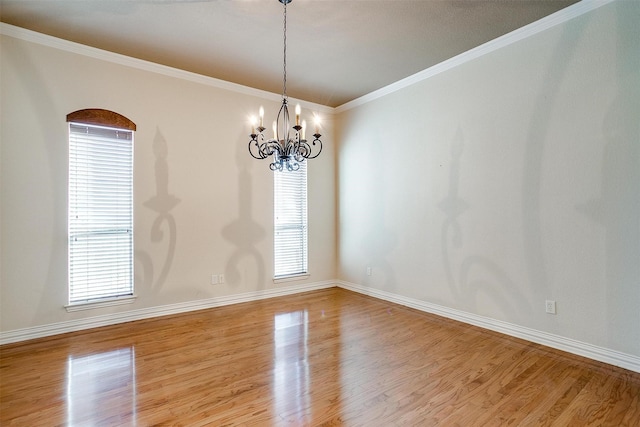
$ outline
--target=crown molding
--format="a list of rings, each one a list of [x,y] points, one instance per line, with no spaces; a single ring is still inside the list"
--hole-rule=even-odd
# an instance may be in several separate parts
[[[23,28],[0,22],[0,34],[36,44],[124,66],[212,87],[280,103],[282,95],[246,86],[164,65],[116,53],[47,35]],[[334,114],[334,108],[301,100],[290,98],[290,102],[298,102],[306,108],[328,114]]]
[[[557,12],[481,45],[396,82],[339,106],[335,108],[336,113],[341,113],[375,100],[408,87],[495,51],[564,23],[617,0],[583,0]]]
[[[306,107],[328,114],[341,113],[403,89],[502,48],[537,34],[618,0],[582,0],[577,3],[539,20],[426,69],[361,97],[334,108],[301,100],[297,100]],[[36,32],[0,22],[0,34],[81,55],[167,76],[181,79],[246,95],[253,96],[276,102],[281,101],[281,95],[175,68],[103,50]]]

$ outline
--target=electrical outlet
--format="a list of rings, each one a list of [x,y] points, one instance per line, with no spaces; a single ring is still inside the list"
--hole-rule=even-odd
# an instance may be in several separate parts
[[[211,274],[211,285],[215,285],[219,283],[219,279],[218,275],[213,274],[212,276]]]
[[[225,282],[224,274],[220,274],[219,277],[219,282],[220,284],[224,284]]]
[[[546,312],[546,313],[551,314],[556,314],[556,301],[550,300],[546,300],[545,304]]]
[[[371,276],[372,272],[372,271],[371,267],[367,266],[366,268],[366,272],[367,276]]]

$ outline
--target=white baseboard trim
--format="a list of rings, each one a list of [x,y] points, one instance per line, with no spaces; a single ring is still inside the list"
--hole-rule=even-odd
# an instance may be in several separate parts
[[[258,300],[335,287],[335,281],[317,282],[270,289],[219,297],[205,299],[116,313],[45,325],[9,331],[0,332],[0,345],[18,342],[60,334],[144,319],[205,309]]]
[[[10,331],[0,332],[0,345],[13,343],[65,333],[145,319],[265,299],[334,287],[338,287],[422,311],[526,340],[640,373],[640,357],[635,356],[556,335],[458,310],[349,282],[336,280],[310,283],[225,296],[116,313]]]
[[[593,345],[557,335],[548,333],[509,323],[415,299],[384,291],[375,289],[344,281],[336,281],[338,287],[422,311],[494,331],[564,351],[640,373],[640,357]]]

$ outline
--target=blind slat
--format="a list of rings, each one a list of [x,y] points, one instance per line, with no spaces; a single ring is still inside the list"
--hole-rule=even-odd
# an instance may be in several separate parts
[[[275,277],[307,273],[308,269],[307,226],[307,162],[301,162],[298,171],[290,171],[286,170],[274,172],[274,273]]]
[[[133,294],[133,132],[125,130],[71,123],[69,127],[69,302],[74,303],[103,298]]]

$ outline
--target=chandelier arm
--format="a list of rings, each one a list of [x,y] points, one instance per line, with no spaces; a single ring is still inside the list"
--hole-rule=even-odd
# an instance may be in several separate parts
[[[304,159],[308,158],[311,153],[311,148],[309,145],[306,141],[307,140],[301,140],[296,144],[295,155],[297,160],[300,161],[304,160]]]
[[[287,163],[287,170],[290,171],[295,171],[299,170],[300,166],[298,162],[292,162],[294,163],[288,162]]]
[[[323,146],[321,140],[318,138],[322,135],[314,134],[314,139],[310,144],[305,140],[300,141],[300,147],[298,150],[302,156],[306,159],[314,159],[319,156],[322,151]],[[317,146],[319,149],[317,153],[313,154],[314,149],[312,149]]]
[[[289,163],[289,159],[294,158],[298,161],[301,161],[295,149],[295,144],[292,139],[288,141],[285,147],[280,142],[273,139],[260,143],[254,138],[249,143],[248,149],[252,157],[259,160],[265,159],[273,155],[275,160],[272,164],[276,168],[271,170],[283,170],[282,163]]]
[[[317,144],[319,147],[319,151],[314,156],[308,157],[310,159],[314,159],[319,156],[322,151],[323,147],[323,144],[321,140],[320,139],[321,135],[317,133],[313,135],[314,137],[312,144],[315,147]]]
[[[262,147],[260,146],[265,144],[264,143],[260,144],[257,138],[258,136],[262,137],[261,133],[260,135],[253,134],[251,135],[252,139],[249,142],[248,149],[252,157],[259,160],[266,158],[263,153]],[[258,155],[254,154],[254,150],[252,148],[255,146]]]
[[[272,140],[264,141],[264,136],[261,132],[259,135],[253,134],[251,135],[252,139],[249,143],[249,151],[252,157],[259,160],[265,159],[272,155],[276,152],[281,158],[283,153],[282,148],[276,140]]]
[[[278,157],[282,157],[282,149],[278,141],[274,140],[269,140],[263,144],[262,151],[265,157],[263,158],[266,158],[272,155],[277,154]]]
[[[305,158],[300,152],[296,152],[293,156],[294,159],[298,162],[302,162],[306,159]]]
[[[286,150],[286,154],[291,157],[291,156],[295,156],[297,152],[298,143],[294,140],[290,139],[288,142]]]

